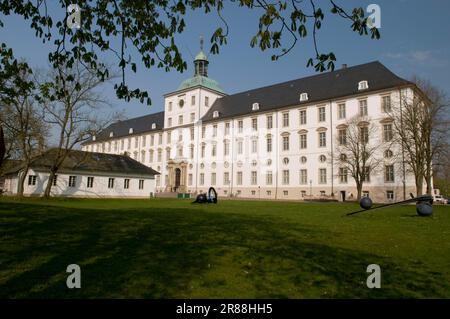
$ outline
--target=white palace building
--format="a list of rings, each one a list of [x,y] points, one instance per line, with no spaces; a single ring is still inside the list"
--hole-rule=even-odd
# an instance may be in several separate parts
[[[367,177],[362,193],[380,202],[402,200],[405,195],[415,191],[413,176],[404,171],[402,162],[394,161],[392,155],[402,151],[392,149],[393,126],[388,114],[389,109],[402,97],[414,94],[415,86],[410,82],[398,77],[378,61],[337,70],[230,95],[226,94],[215,80],[208,77],[208,59],[202,51],[195,58],[195,75],[182,82],[178,89],[165,95],[165,111],[114,123],[82,146],[83,151],[117,154],[126,154],[160,173],[156,178],[156,192],[176,192],[196,194],[207,191],[211,185],[217,190],[219,196],[261,199],[288,199],[333,198],[338,200],[355,199],[357,194],[354,180],[340,169],[333,153],[340,133],[348,120],[358,114],[364,115],[380,128],[376,142],[383,161],[381,169]]]

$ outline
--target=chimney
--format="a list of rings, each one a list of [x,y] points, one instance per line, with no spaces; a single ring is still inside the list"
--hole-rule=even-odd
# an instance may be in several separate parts
[[[341,70],[342,69],[347,69],[347,64],[342,64]]]

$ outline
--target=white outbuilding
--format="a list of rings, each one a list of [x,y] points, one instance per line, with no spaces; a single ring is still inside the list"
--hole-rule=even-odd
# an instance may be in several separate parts
[[[155,176],[160,173],[125,155],[120,155],[88,152],[73,150],[68,154],[55,177],[51,191],[52,196],[87,197],[115,197],[138,198],[148,198],[154,196],[156,187]],[[21,174],[27,174],[24,185],[24,196],[43,196],[49,177],[50,165],[56,154],[56,149],[52,149],[34,159],[31,164],[29,170],[25,172],[23,165],[19,165],[5,172],[3,176],[3,195],[16,195],[18,191],[18,182]]]

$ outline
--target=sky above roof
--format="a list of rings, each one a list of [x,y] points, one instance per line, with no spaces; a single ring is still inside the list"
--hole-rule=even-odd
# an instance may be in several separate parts
[[[415,0],[384,0],[375,2],[381,7],[381,40],[372,40],[368,37],[362,37],[352,32],[348,21],[331,15],[326,1],[322,1],[326,10],[324,23],[318,35],[319,49],[323,52],[333,51],[337,57],[337,67],[344,63],[351,66],[378,60],[399,76],[407,79],[416,74],[431,81],[450,95],[450,36],[448,22],[450,15],[450,1],[434,0],[427,1]],[[258,48],[251,48],[249,42],[257,30],[260,11],[240,8],[235,4],[227,3],[223,15],[230,27],[230,31],[227,45],[222,47],[219,55],[208,54],[209,64],[208,76],[219,82],[226,93],[230,94],[303,77],[315,74],[314,69],[305,67],[308,58],[313,56],[312,39],[309,37],[297,43],[297,47],[286,56],[274,62],[270,58],[274,51],[261,52]],[[117,110],[124,110],[127,117],[139,116],[163,110],[163,95],[176,90],[182,81],[192,76],[194,72],[193,59],[200,50],[199,36],[203,35],[205,39],[205,51],[209,51],[209,40],[213,32],[221,23],[216,13],[207,14],[198,11],[188,13],[185,19],[187,26],[183,34],[176,37],[184,58],[188,64],[188,70],[183,73],[172,71],[168,73],[161,69],[144,69],[142,64],[137,74],[128,73],[128,82],[131,87],[138,87],[148,90],[152,99],[151,107],[135,101],[128,103],[116,99],[112,84],[103,90]],[[39,68],[46,68],[48,52],[53,48],[51,44],[44,44],[34,36],[34,32],[29,27],[29,22],[25,22],[16,16],[0,17],[5,24],[0,30],[0,39],[14,49],[16,56],[24,58],[33,66]],[[341,0],[337,2],[347,8],[360,6],[365,7],[374,1]],[[289,44],[289,39],[286,34],[284,43]]]

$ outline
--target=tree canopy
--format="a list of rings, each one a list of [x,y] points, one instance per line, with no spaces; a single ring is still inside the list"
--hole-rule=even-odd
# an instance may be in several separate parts
[[[210,38],[212,54],[218,54],[221,46],[226,44],[229,34],[229,26],[222,13],[225,5],[260,10],[257,33],[250,40],[250,46],[259,48],[264,51],[270,49],[274,51],[271,59],[276,60],[288,54],[300,41],[310,36],[316,53],[307,62],[307,66],[312,67],[317,71],[333,70],[336,57],[333,52],[324,53],[319,50],[317,34],[325,20],[325,13],[348,20],[352,31],[378,39],[380,35],[378,29],[373,26],[362,7],[347,9],[337,4],[336,0],[330,0],[326,2],[293,0],[268,1],[264,0],[157,0],[153,1],[103,0],[60,0],[56,1],[40,0],[5,0],[0,3],[0,13],[7,15],[15,14],[30,22],[30,27],[43,42],[53,42],[54,46],[48,56],[49,61],[55,69],[63,66],[71,68],[77,60],[93,71],[99,79],[103,80],[109,77],[110,69],[101,62],[99,55],[103,52],[112,52],[116,59],[116,65],[121,71],[120,80],[115,85],[117,96],[128,101],[134,98],[151,105],[150,93],[140,88],[129,88],[126,79],[128,73],[137,71],[140,61],[147,70],[154,67],[182,72],[188,67],[173,36],[183,33],[186,25],[185,16],[188,10],[201,10],[206,14],[216,12],[218,16],[218,25]],[[20,69],[29,69],[25,63],[19,63],[6,43],[2,43],[0,50],[0,85]],[[81,11],[80,28],[70,28],[68,23],[78,7]],[[29,83],[18,83],[20,89],[26,89]],[[131,50],[137,50],[138,55],[132,55]],[[118,39],[118,48],[112,45]],[[5,26],[0,19],[0,27]],[[5,92],[12,95],[18,92]]]

